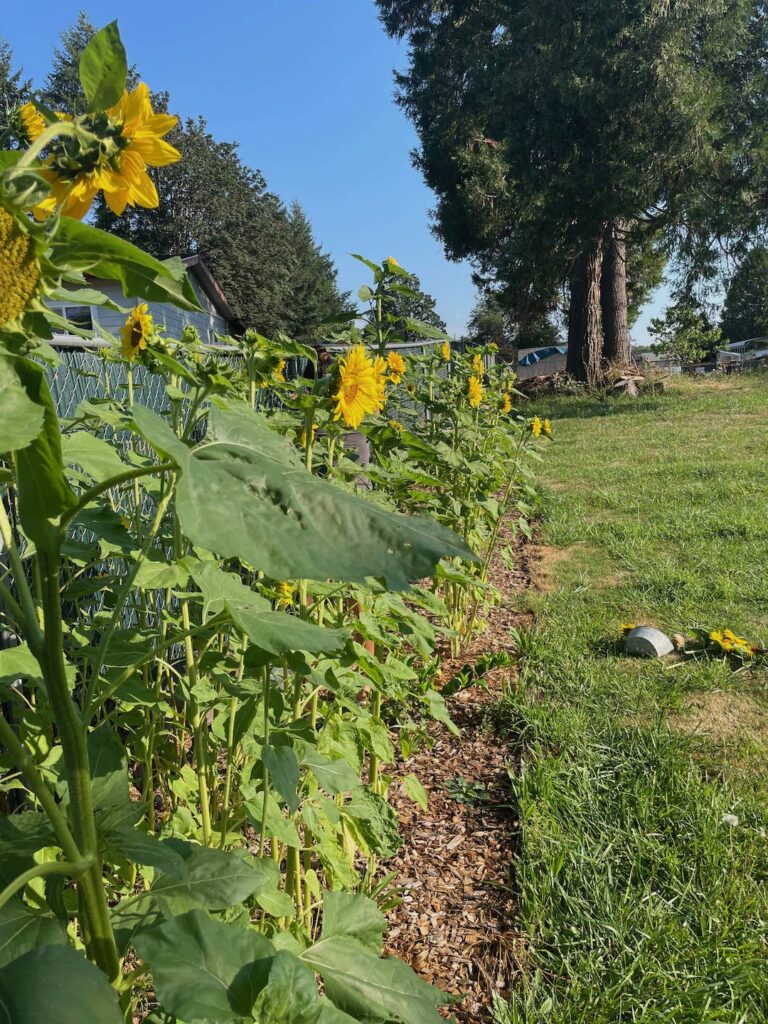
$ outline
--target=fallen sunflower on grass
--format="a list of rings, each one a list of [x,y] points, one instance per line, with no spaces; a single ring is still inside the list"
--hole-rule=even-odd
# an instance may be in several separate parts
[[[758,654],[763,653],[763,649],[750,643],[747,639],[738,636],[730,629],[714,630],[709,633],[708,638],[710,649],[718,653],[725,653],[746,659],[751,658]]]

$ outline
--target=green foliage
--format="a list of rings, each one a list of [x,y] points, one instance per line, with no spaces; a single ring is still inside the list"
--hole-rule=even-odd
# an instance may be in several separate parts
[[[655,352],[674,355],[686,362],[696,362],[713,355],[722,344],[722,333],[719,327],[711,325],[705,311],[699,306],[689,301],[681,300],[668,307],[663,318],[653,318],[649,324],[648,331],[651,336],[658,339],[652,348]]]
[[[768,555],[761,498],[768,484],[764,411],[768,381],[763,373],[720,382],[680,382],[664,395],[630,401],[551,398],[543,410],[560,424],[546,472],[543,541],[562,550],[549,593],[534,600],[539,626],[526,640],[518,690],[501,704],[501,720],[513,742],[520,736],[521,771],[513,780],[522,831],[514,868],[533,963],[510,1004],[496,1013],[500,1024],[531,1024],[544,1018],[556,1024],[612,1024],[619,1019],[728,1022],[763,1019],[768,994],[760,923],[768,910],[765,886],[768,805],[761,779],[765,768],[765,694],[762,670],[734,672],[723,660],[627,659],[618,641],[621,621],[653,624],[670,634],[706,622],[721,622],[743,635],[766,640],[761,603]],[[648,461],[648,450],[664,449],[665,459]]]
[[[758,337],[768,333],[768,249],[764,246],[756,246],[748,252],[740,263],[729,283],[722,314],[721,325],[722,332],[729,341],[738,341]]]

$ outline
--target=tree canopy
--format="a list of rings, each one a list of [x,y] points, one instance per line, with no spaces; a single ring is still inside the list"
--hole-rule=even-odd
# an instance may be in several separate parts
[[[521,310],[545,306],[554,288],[568,280],[571,294],[569,349],[576,357],[570,368],[587,378],[599,372],[605,326],[605,356],[622,360],[628,357],[626,273],[628,253],[647,244],[648,236],[663,231],[668,250],[692,258],[713,238],[750,230],[759,215],[765,180],[765,14],[761,0],[546,0],[376,0],[387,31],[409,41],[410,67],[397,77],[400,101],[416,126],[420,144],[415,159],[436,196],[435,227],[451,258],[472,258],[482,278],[504,287],[506,300]]]
[[[741,262],[729,283],[722,314],[721,327],[726,338],[732,342],[758,337],[768,334],[768,247],[760,245],[750,250]]]

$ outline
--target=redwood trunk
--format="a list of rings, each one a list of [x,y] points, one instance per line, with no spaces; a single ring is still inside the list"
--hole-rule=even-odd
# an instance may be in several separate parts
[[[575,379],[594,387],[600,382],[601,373],[602,341],[601,293],[602,237],[589,251],[580,255],[574,263],[570,281],[569,327],[567,370]]]
[[[601,302],[604,340],[603,357],[610,364],[623,368],[631,362],[631,356],[628,320],[626,245],[623,227],[620,223],[614,223],[606,230],[603,254],[601,285]]]

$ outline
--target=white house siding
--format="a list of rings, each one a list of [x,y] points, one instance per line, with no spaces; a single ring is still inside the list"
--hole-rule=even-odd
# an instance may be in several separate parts
[[[191,325],[196,327],[203,341],[215,344],[217,334],[225,336],[229,334],[227,321],[217,313],[216,308],[206,293],[192,270],[188,275],[201,307],[200,311],[182,310],[168,303],[149,301],[148,306],[156,324],[165,326],[166,335],[172,338],[179,338],[184,327]],[[103,331],[117,336],[125,321],[125,314],[100,306],[91,306],[91,313],[94,331],[99,332],[100,327]],[[89,285],[104,293],[118,305],[130,308],[142,300],[124,296],[118,283],[104,280],[92,280]],[[54,309],[62,310],[63,302],[50,303]]]

